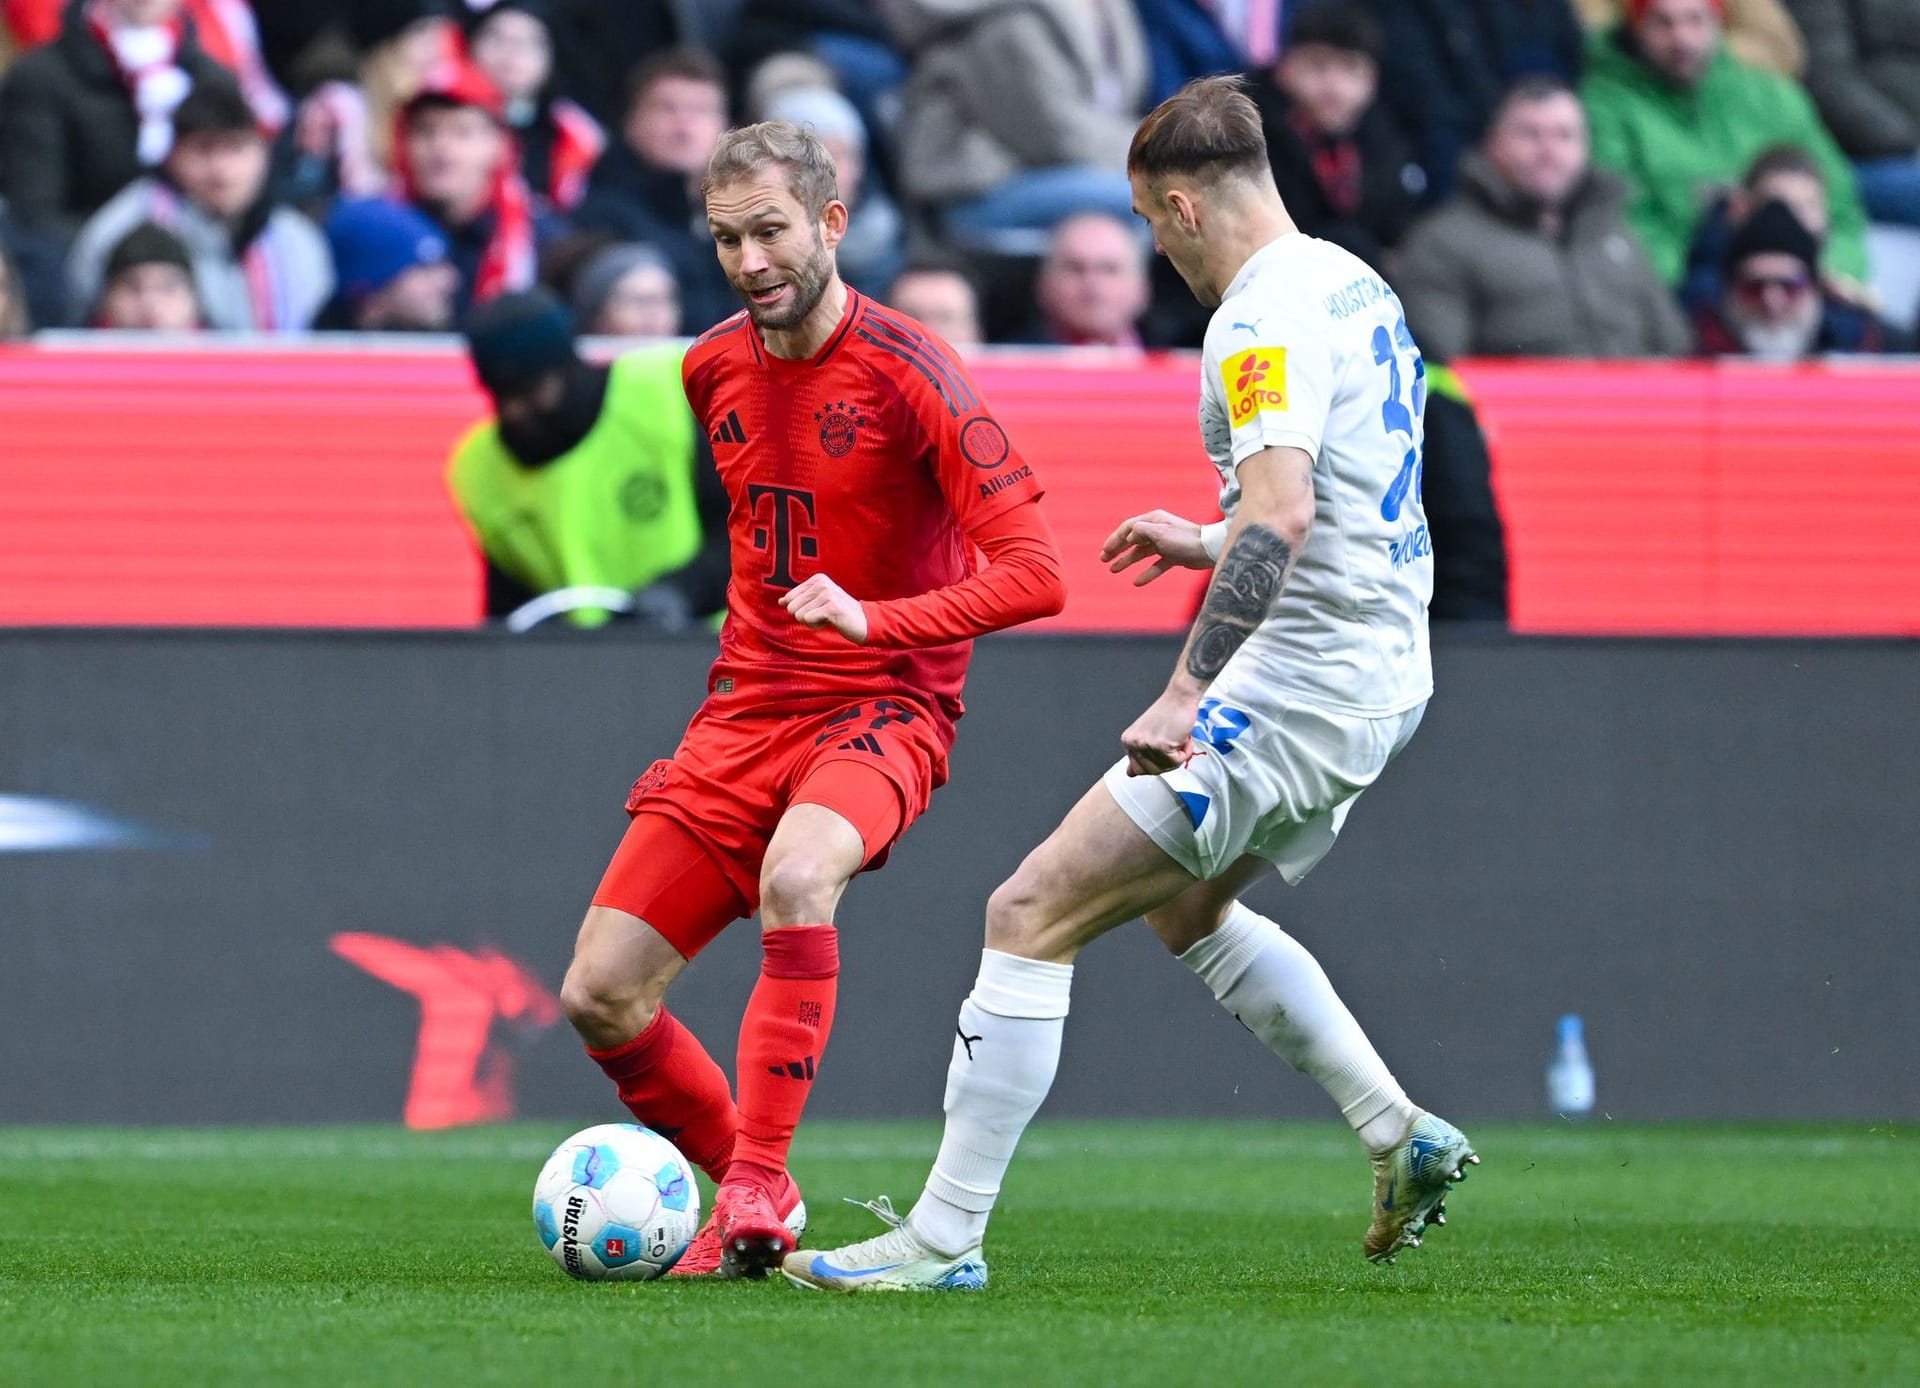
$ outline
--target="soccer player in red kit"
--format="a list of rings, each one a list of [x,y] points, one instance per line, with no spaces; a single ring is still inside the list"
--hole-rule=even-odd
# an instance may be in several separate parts
[[[719,260],[748,307],[696,340],[682,366],[687,398],[709,438],[731,502],[729,611],[705,701],[672,759],[649,767],[628,798],[629,828],[592,900],[561,995],[568,1016],[636,1119],[667,1134],[719,1184],[713,1217],[673,1271],[761,1276],[794,1244],[805,1214],[785,1160],[834,1020],[839,955],[833,914],[851,877],[878,865],[945,778],[972,637],[1059,611],[1065,600],[1056,550],[1039,511],[1040,486],[949,349],[926,329],[855,292],[838,278],[834,252],[848,224],[831,157],[809,132],[775,121],[730,131],[713,154],[702,189]],[[764,962],[739,1030],[736,1101],[717,1063],[661,1003],[669,984],[726,925],[759,909]]]

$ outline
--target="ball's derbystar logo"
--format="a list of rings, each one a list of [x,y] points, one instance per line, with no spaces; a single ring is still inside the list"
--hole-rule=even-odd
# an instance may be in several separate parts
[[[578,1194],[569,1195],[562,1224],[563,1254],[566,1269],[577,1276],[582,1270],[581,1243],[578,1237],[580,1219],[585,1210],[585,1202]]]
[[[1286,352],[1284,348],[1252,348],[1230,357],[1222,364],[1222,375],[1232,423],[1237,426],[1244,423],[1257,413],[1268,410],[1285,411],[1288,407],[1286,388]]]

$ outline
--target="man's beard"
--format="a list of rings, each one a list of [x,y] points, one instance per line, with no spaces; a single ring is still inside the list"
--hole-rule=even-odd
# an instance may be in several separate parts
[[[1800,360],[1807,355],[1818,333],[1820,321],[1817,315],[1804,324],[1768,324],[1742,321],[1736,316],[1731,325],[1748,354],[1757,360],[1776,362],[1791,362]]]
[[[820,302],[834,271],[833,258],[823,249],[818,250],[804,262],[788,270],[784,276],[792,288],[791,302],[785,307],[763,308],[753,302],[736,283],[736,289],[746,300],[750,316],[757,327],[769,331],[790,331],[800,326]]]

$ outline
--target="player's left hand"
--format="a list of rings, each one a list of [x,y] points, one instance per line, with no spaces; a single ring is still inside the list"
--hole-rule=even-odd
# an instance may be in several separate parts
[[[1122,734],[1122,741],[1127,757],[1127,775],[1159,775],[1186,764],[1193,755],[1191,736],[1197,716],[1198,699],[1169,689]]]
[[[868,633],[867,619],[860,602],[849,595],[825,574],[815,574],[781,597],[781,605],[798,621],[811,628],[830,626],[856,644],[865,644]]]

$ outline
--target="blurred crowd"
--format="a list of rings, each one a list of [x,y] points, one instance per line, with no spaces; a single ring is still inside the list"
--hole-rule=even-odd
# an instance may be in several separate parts
[[[1205,314],[1156,256],[1131,211],[1124,155],[1139,117],[1192,76],[1240,70],[1264,116],[1276,179],[1296,221],[1376,262],[1399,292],[1429,356],[1746,356],[1778,360],[1908,348],[1920,308],[1920,0],[302,0],[0,0],[0,337],[46,328],[292,333],[450,331],[489,300],[544,285],[585,332],[642,338],[696,334],[737,307],[705,231],[697,183],[714,143],[731,124],[780,117],[810,127],[834,152],[852,227],[839,253],[844,276],[963,345],[984,341],[1155,347],[1198,345]]]

